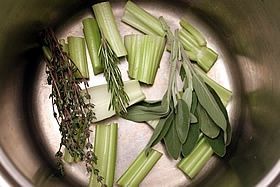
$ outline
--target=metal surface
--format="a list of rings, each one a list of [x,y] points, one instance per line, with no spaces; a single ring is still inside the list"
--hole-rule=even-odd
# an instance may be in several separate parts
[[[278,125],[280,104],[278,97],[280,95],[279,74],[280,64],[278,63],[280,40],[278,36],[280,32],[280,12],[278,12],[280,5],[279,1],[259,1],[251,0],[213,1],[198,0],[194,1],[142,1],[137,3],[156,16],[164,16],[173,29],[178,27],[178,19],[184,15],[205,35],[210,46],[219,53],[219,60],[208,74],[226,87],[233,91],[234,96],[228,108],[234,131],[233,142],[229,148],[227,156],[223,159],[213,158],[194,181],[189,181],[175,166],[176,162],[164,156],[145,179],[141,186],[221,186],[246,186],[271,184],[275,185],[279,180],[279,170],[280,144],[279,140],[280,130]],[[0,13],[1,24],[0,29],[0,100],[1,105],[0,114],[0,143],[1,147],[0,156],[0,179],[1,185],[20,186],[28,186],[34,184],[35,178],[54,164],[53,156],[58,147],[59,141],[59,133],[57,125],[52,116],[51,102],[48,98],[51,89],[46,83],[45,67],[40,58],[40,51],[36,45],[36,34],[43,26],[50,25],[56,26],[59,38],[71,35],[82,36],[82,30],[81,19],[92,15],[90,5],[94,3],[83,4],[79,1],[42,2],[17,0],[14,4],[4,0]],[[114,118],[119,121],[119,131],[116,176],[118,178],[147,143],[152,131],[146,124],[138,124]],[[50,180],[48,186],[75,186],[86,185],[88,177],[82,165],[66,166],[67,177],[62,180]],[[155,86],[143,88],[148,98],[153,99],[161,98],[163,92],[166,88],[168,64],[168,53],[165,53],[156,79]],[[115,1],[113,7],[122,35],[137,32],[119,21],[122,14],[124,2]],[[97,85],[105,82],[101,74],[94,78],[92,72],[90,85]],[[124,59],[120,66],[125,80],[129,79],[126,72],[127,64]],[[157,149],[165,152],[160,144]]]

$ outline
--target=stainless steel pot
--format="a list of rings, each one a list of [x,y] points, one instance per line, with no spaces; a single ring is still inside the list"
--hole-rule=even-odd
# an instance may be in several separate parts
[[[206,169],[192,183],[182,175],[167,178],[168,175],[172,176],[173,170],[169,170],[165,167],[159,171],[153,171],[153,177],[148,177],[142,186],[255,186],[274,186],[280,183],[280,132],[279,123],[280,101],[280,86],[279,82],[280,76],[279,50],[280,42],[280,2],[276,0],[217,0],[213,1],[207,0],[178,0],[174,1],[142,1],[138,3],[158,15],[163,15],[171,22],[183,15],[188,16],[192,22],[204,32],[213,47],[221,53],[226,73],[230,88],[235,92],[230,112],[232,121],[234,125],[234,138],[226,157],[222,159],[214,158]],[[75,23],[90,11],[90,7],[94,2],[73,0],[47,1],[2,0],[0,10],[0,122],[0,186],[31,186],[35,184],[36,176],[43,176],[39,173],[53,167],[52,145],[49,141],[56,142],[57,137],[51,126],[41,126],[46,124],[51,114],[44,103],[47,91],[42,91],[44,87],[44,64],[41,60],[41,53],[37,41],[37,33],[46,26],[53,26],[62,35]],[[63,179],[49,179],[47,186],[79,186],[84,184],[85,174],[80,174],[80,178],[69,168],[70,177]],[[115,1],[115,12],[119,17],[124,2]],[[128,165],[128,161],[123,157],[119,162],[125,163],[118,172]],[[143,141],[135,141],[137,146],[144,145]],[[131,160],[136,152],[126,158]],[[224,77],[220,75],[218,79],[223,82]],[[145,131],[150,131],[141,126]],[[141,135],[140,140],[145,139]]]

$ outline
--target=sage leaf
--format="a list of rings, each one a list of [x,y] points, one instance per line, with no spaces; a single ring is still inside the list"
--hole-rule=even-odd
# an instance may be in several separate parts
[[[220,131],[220,129],[209,116],[203,107],[199,104],[198,103],[197,109],[198,123],[200,127],[200,130],[207,136],[211,138],[215,138],[219,135]]]
[[[191,110],[190,108],[191,113],[195,113],[198,102],[198,100],[195,92],[193,90],[192,95],[192,101]]]
[[[128,110],[127,114],[123,115],[122,117],[125,119],[130,120],[136,122],[143,122],[153,120],[159,119],[166,116],[167,115],[166,111],[158,112],[145,111],[140,109],[135,106],[129,109]]]
[[[215,153],[219,156],[222,157],[224,156],[226,152],[226,148],[223,137],[223,133],[221,131],[219,135],[217,138],[213,139],[212,139],[208,137],[206,137],[207,140],[209,144],[214,152]]]
[[[191,108],[192,102],[192,95],[193,89],[189,87],[187,88],[186,88],[182,95],[182,99],[187,103],[189,110]]]
[[[149,148],[153,147],[154,146],[162,140],[167,133],[171,125],[174,118],[174,111],[170,112],[168,116],[165,118],[160,119],[160,120],[154,131],[154,132],[149,142],[146,147]]]
[[[182,146],[182,155],[185,157],[187,157],[192,151],[196,145],[198,141],[200,132],[199,127],[199,125],[197,124],[192,124],[191,126],[190,124],[189,132],[188,136],[185,142]]]
[[[206,84],[210,92],[211,92],[217,103],[224,115],[227,122],[227,129],[225,134],[224,132],[224,140],[227,146],[228,145],[229,145],[231,141],[232,135],[232,130],[229,120],[228,114],[226,109],[222,101],[215,90],[210,86],[207,84]]]
[[[198,76],[199,75],[194,74],[193,79],[193,86],[197,96],[198,100],[201,105],[206,111],[216,124],[218,126],[226,133],[227,123],[224,115],[213,96],[211,93],[208,89],[206,85]]]
[[[178,99],[177,110],[177,112],[175,116],[177,134],[179,139],[182,144],[186,141],[188,134],[190,123],[190,113],[189,108],[185,101],[181,99]]]
[[[198,123],[198,119],[197,118],[194,114],[190,113],[190,123],[193,124]]]
[[[174,119],[174,112],[170,112],[169,116],[166,117],[168,118],[166,118],[164,127],[157,138],[155,140],[152,144],[151,147],[153,147],[154,146],[164,138],[170,128],[171,125]]]
[[[176,126],[175,121],[177,120],[173,120],[171,124],[170,128],[167,133],[165,137],[164,136],[164,141],[167,152],[173,159],[177,160],[180,154],[181,150],[181,143],[177,134],[175,124]]]

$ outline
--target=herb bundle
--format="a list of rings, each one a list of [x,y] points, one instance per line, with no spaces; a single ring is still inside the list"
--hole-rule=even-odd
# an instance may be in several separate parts
[[[48,84],[52,86],[52,90],[50,96],[53,106],[53,114],[59,125],[59,129],[61,134],[61,140],[59,149],[55,155],[57,161],[58,175],[64,175],[64,170],[62,158],[63,156],[62,148],[65,147],[71,156],[85,162],[86,168],[88,172],[93,172],[97,177],[98,182],[103,185],[103,177],[99,175],[99,170],[95,167],[97,163],[97,157],[93,151],[93,147],[89,140],[90,135],[90,131],[89,127],[95,116],[94,112],[91,110],[95,107],[90,101],[90,96],[87,91],[88,85],[86,79],[76,79],[74,75],[76,73],[80,73],[78,69],[70,58],[62,49],[52,29],[45,29],[41,34],[43,50],[45,55],[47,68],[46,72],[48,76],[47,79]],[[83,93],[79,84],[84,83],[86,89]]]

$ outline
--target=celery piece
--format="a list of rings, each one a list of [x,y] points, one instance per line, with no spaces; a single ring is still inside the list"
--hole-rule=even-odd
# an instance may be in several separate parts
[[[130,166],[122,176],[118,179],[117,183],[119,186],[130,187],[134,187],[139,186],[139,185],[146,176],[157,162],[161,157],[162,155],[163,154],[153,149],[151,149],[148,155],[146,155],[146,151],[144,150],[140,153],[136,159]]]
[[[207,47],[202,47],[198,52],[196,58],[197,58],[197,62],[200,67],[206,72],[208,72],[217,60],[218,56],[218,54],[214,51],[211,49]]]
[[[72,157],[68,150],[68,149],[65,148],[64,153],[64,161],[68,163],[73,163],[75,159],[73,158],[75,157]]]
[[[109,43],[115,53],[116,53],[117,57],[127,56],[127,52],[124,45],[114,17],[111,6],[109,2],[101,2],[103,3],[99,3],[92,6],[97,22],[101,32]]]
[[[122,21],[133,27],[146,34],[152,35],[165,36],[165,32],[162,27],[160,21],[155,17],[134,3],[130,1],[128,1],[125,6],[125,10],[124,14],[122,18]]]
[[[117,122],[109,125],[97,125],[96,127],[94,145],[94,151],[98,159],[96,167],[99,171],[100,176],[104,177],[103,181],[106,186],[111,187],[113,186],[115,170],[116,159],[117,147],[117,136],[118,126]],[[89,187],[101,187],[101,184],[97,182],[96,174],[92,173],[90,178]]]
[[[211,147],[207,142],[205,138],[203,137],[198,143],[194,149],[187,157],[183,159],[178,163],[177,167],[182,171],[188,176],[192,179],[193,178],[197,175],[204,166],[209,160],[211,157],[213,153],[213,151]]]
[[[87,18],[82,21],[83,25],[83,30],[87,46],[93,69],[94,75],[96,75],[103,72],[103,67],[100,61],[98,54],[101,43],[101,37],[97,22],[96,21],[94,18]]]
[[[69,51],[69,47],[67,43],[64,39],[60,39],[59,42],[62,47],[63,52],[67,53],[68,55]]]
[[[89,78],[89,74],[87,62],[86,49],[84,38],[71,36],[67,38],[69,51],[69,56],[72,60],[76,66],[78,70],[75,74],[75,77],[78,78],[84,78],[88,79]]]
[[[187,40],[183,42],[187,44],[185,50],[195,50],[192,48],[199,48],[201,47],[192,35],[187,31],[183,29],[180,29],[179,32],[179,37],[181,40],[185,39],[183,40]]]
[[[128,57],[129,68],[128,72],[130,77],[140,81],[147,84],[153,84],[155,79],[156,74],[160,63],[165,46],[165,38],[159,36],[145,35],[137,35],[127,35],[124,39],[125,43],[128,53]]]
[[[232,94],[232,92],[231,91],[225,88],[219,84],[209,77],[208,77],[206,73],[199,68],[200,67],[195,66],[195,71],[201,76],[205,83],[212,87],[216,92],[221,99],[221,100],[225,106],[227,105],[231,98]]]
[[[97,86],[89,88],[88,87],[88,91],[91,97],[91,102],[95,104],[94,110],[96,119],[92,121],[97,122],[108,118],[111,117],[116,114],[114,110],[108,110],[111,98],[111,94],[109,93],[107,88],[107,84]],[[129,106],[130,106],[145,99],[145,96],[141,89],[139,82],[135,80],[131,80],[129,81],[125,81],[124,84],[124,89],[127,94],[129,98]]]
[[[186,18],[182,18],[180,21],[180,25],[188,32],[191,34],[198,44],[200,46],[206,46],[207,44],[206,40],[201,33],[186,20]]]

